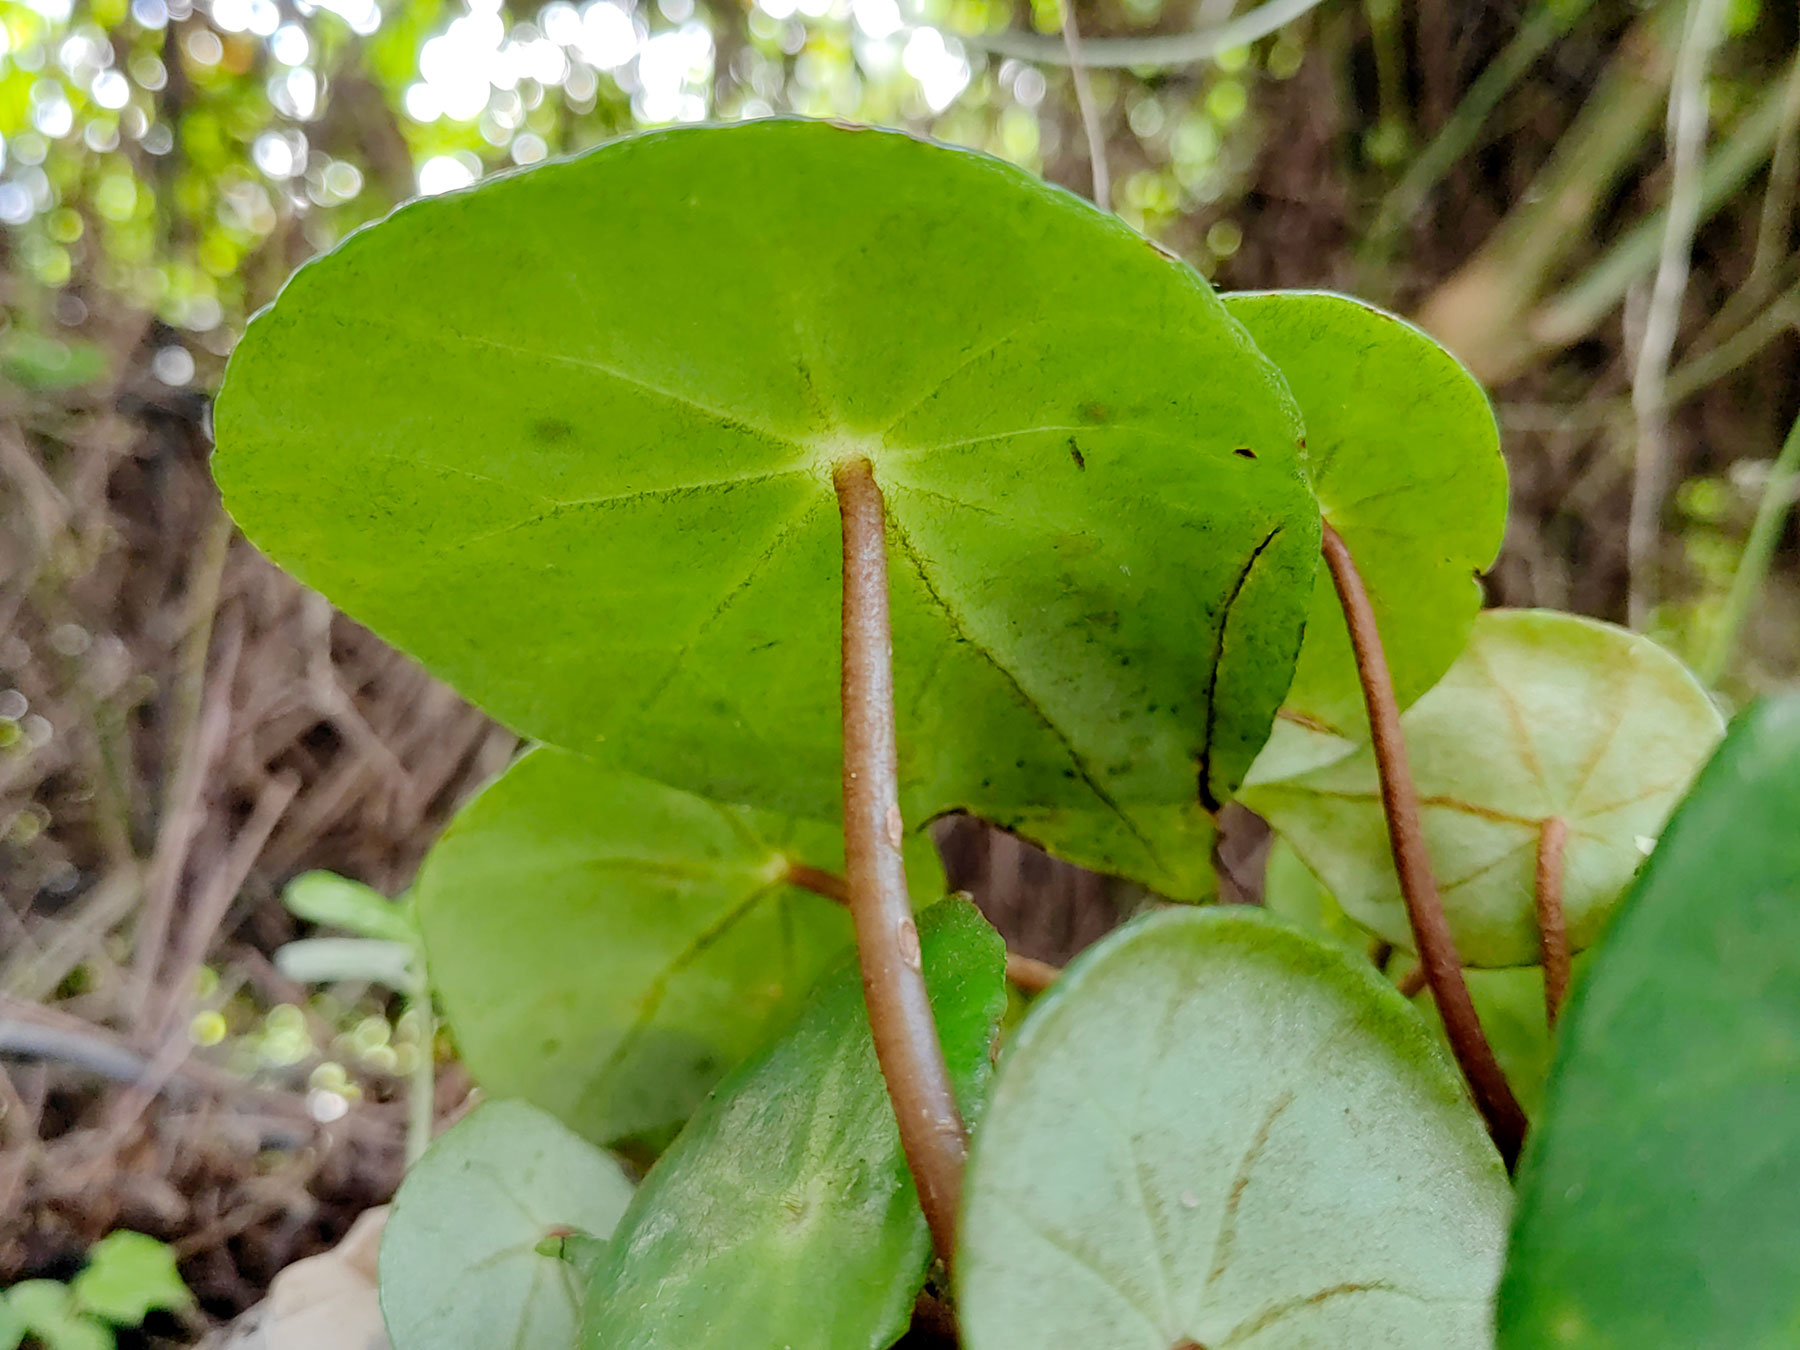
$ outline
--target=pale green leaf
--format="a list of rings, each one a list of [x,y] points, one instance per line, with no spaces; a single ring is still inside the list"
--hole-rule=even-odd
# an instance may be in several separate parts
[[[1401,997],[1370,968],[1247,910],[1167,910],[1125,927],[1079,959],[1036,1005],[1000,1064],[988,1113],[972,1148],[957,1269],[958,1305],[967,1350],[1141,1350],[1329,1347],[1333,1350],[1486,1350],[1510,1198],[1505,1173],[1454,1070]]]
[[[1589,946],[1719,733],[1720,718],[1706,693],[1680,663],[1655,644],[1606,623],[1550,611],[1499,611],[1480,615],[1467,648],[1440,682],[1402,717],[1427,843],[1458,949],[1466,964],[1485,967],[1533,964],[1540,956],[1533,887],[1536,849],[1544,820],[1560,816],[1568,826],[1563,901],[1571,950]],[[1241,799],[1283,835],[1351,916],[1397,946],[1411,948],[1411,934],[1391,858],[1372,751],[1365,745],[1346,757],[1288,778],[1270,781],[1261,765]]]
[[[358,882],[327,871],[310,871],[293,878],[282,891],[283,904],[296,916],[316,924],[340,928],[360,937],[413,944],[417,941],[416,929],[405,906]]]
[[[581,1293],[575,1266],[537,1249],[544,1239],[573,1232],[605,1237],[630,1201],[632,1187],[616,1162],[534,1107],[514,1101],[486,1101],[438,1139],[410,1171],[397,1194],[382,1237],[379,1262],[381,1307],[394,1350],[570,1350],[577,1331]]]
[[[530,753],[465,808],[427,859],[414,892],[434,984],[468,1067],[488,1092],[531,1100],[598,1143],[634,1139],[656,1148],[665,1142],[715,1082],[791,1015],[819,977],[851,944],[851,924],[843,905],[783,882],[791,863],[840,871],[843,840],[835,828],[713,802],[546,747]],[[943,874],[929,839],[917,835],[906,850],[916,895],[941,895]]]

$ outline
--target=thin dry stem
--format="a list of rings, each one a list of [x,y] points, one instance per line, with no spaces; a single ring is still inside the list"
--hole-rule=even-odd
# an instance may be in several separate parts
[[[1025,991],[1033,993],[1043,992],[1062,974],[1061,968],[1047,962],[1008,951],[1006,959],[1006,976],[1014,984]]]
[[[1062,34],[1078,108],[1081,116],[1090,164],[1092,201],[1102,210],[1110,210],[1110,179],[1105,136],[1087,69],[1082,60],[1081,41],[1074,8],[1075,0],[1062,0]]]
[[[1535,887],[1536,912],[1545,982],[1546,1023],[1553,1029],[1565,997],[1570,973],[1570,955],[1563,904],[1564,855],[1568,832],[1566,821],[1559,817],[1550,817],[1541,824],[1536,854]]]
[[[1194,30],[1174,34],[1127,38],[1104,38],[1084,44],[1081,60],[1090,68],[1170,68],[1206,61],[1224,51],[1247,45],[1298,19],[1319,4],[1322,0],[1267,0],[1263,4],[1218,24],[1206,24]],[[1055,36],[1010,30],[1000,33],[955,35],[963,45],[994,54],[1046,65],[1065,65],[1070,59],[1065,47]]]
[[[1638,430],[1627,537],[1629,576],[1629,617],[1633,626],[1642,629],[1656,600],[1654,567],[1666,473],[1668,426],[1667,380],[1690,268],[1693,240],[1699,222],[1707,124],[1706,72],[1721,32],[1726,0],[1694,0],[1677,60],[1669,101],[1668,130],[1671,164],[1669,203],[1653,290],[1634,369],[1632,399]]]
[[[1463,977],[1462,964],[1445,915],[1424,842],[1417,789],[1412,780],[1393,685],[1370,600],[1350,551],[1328,522],[1323,527],[1322,550],[1347,623],[1367,709],[1392,852],[1418,954],[1454,1054],[1507,1168],[1515,1165],[1528,1124],[1485,1037]]]
[[[866,1004],[877,1057],[895,1111],[901,1141],[939,1258],[951,1264],[967,1145],[966,1130],[956,1103],[923,978],[919,937],[911,911],[902,858],[903,824],[899,806],[884,502],[869,461],[858,458],[838,465],[834,473],[843,531],[842,688],[846,867]]]

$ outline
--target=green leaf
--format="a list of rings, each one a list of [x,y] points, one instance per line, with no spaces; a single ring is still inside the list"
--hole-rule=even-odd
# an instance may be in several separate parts
[[[826,981],[786,1035],[724,1082],[644,1181],[594,1278],[581,1344],[591,1350],[878,1350],[903,1333],[930,1259],[930,1243],[871,1041],[857,970],[851,964]],[[1005,1000],[1002,941],[967,901],[948,900],[921,913],[919,924],[925,974],[953,1083],[965,1115],[973,1119],[984,1095],[992,1045]]]
[[[400,992],[415,993],[420,982],[416,971],[417,937],[406,943],[364,938],[323,938],[303,939],[285,944],[275,952],[275,965],[287,978],[303,983],[333,983],[341,981],[375,981]]]
[[[433,981],[469,1069],[488,1092],[531,1100],[598,1143],[634,1138],[659,1148],[720,1078],[791,1016],[818,978],[850,946],[852,929],[844,906],[782,881],[791,863],[841,869],[842,839],[836,828],[709,801],[551,748],[528,754],[466,807],[425,862],[415,893]],[[942,894],[942,869],[927,837],[912,840],[906,854],[917,891]]]
[[[0,337],[0,377],[24,389],[48,392],[72,389],[94,383],[108,374],[108,363],[104,348],[85,340],[65,341],[16,328]]]
[[[1707,694],[1679,662],[1648,640],[1597,621],[1546,611],[1491,611],[1479,617],[1466,650],[1441,681],[1402,717],[1428,845],[1451,926],[1464,962],[1479,967],[1527,965],[1540,959],[1532,880],[1542,821],[1561,816],[1570,828],[1565,855],[1564,911],[1572,952],[1589,946],[1717,736],[1721,721]],[[1351,916],[1397,946],[1411,949],[1411,934],[1390,855],[1372,751],[1365,745],[1327,765],[1271,782],[1261,765],[1241,799],[1283,835]]]
[[[1301,932],[1367,962],[1372,935],[1348,916],[1286,841],[1278,837],[1272,841],[1266,864],[1264,884],[1264,908]]]
[[[1500,1301],[1501,1344],[1508,1350],[1547,1347],[1792,1347],[1800,1330],[1800,1247],[1794,1240],[1800,1179],[1800,828],[1800,696],[1765,702],[1740,717],[1676,814],[1577,989],[1561,1025],[1563,1044],[1551,1074],[1544,1118],[1527,1147],[1510,1259]]]
[[[1166,910],[1122,928],[1079,959],[1036,1005],[1003,1060],[969,1166],[957,1272],[960,1316],[968,1350],[1033,1350],[1054,1345],[1096,1350],[1316,1346],[1337,1350],[1486,1348],[1510,1198],[1504,1171],[1451,1065],[1401,998],[1372,970],[1250,911]]]
[[[91,1249],[86,1267],[75,1277],[70,1287],[75,1309],[93,1314],[120,1327],[137,1327],[152,1310],[178,1310],[194,1301],[178,1270],[174,1249],[144,1234],[121,1229],[108,1235]]]
[[[1140,849],[1157,849],[1138,812],[1227,797],[1248,767],[1287,686],[1317,563],[1319,514],[1298,462],[1299,425],[1278,376],[1198,275],[1088,204],[991,158],[888,133],[790,119],[665,130],[409,206],[301,270],[235,349],[217,411],[217,474],[234,518],[267,554],[521,732],[712,797],[824,820],[841,812],[838,666],[841,546],[831,467],[866,456],[887,498],[903,815],[913,826],[957,808],[1002,821],[1025,809],[1102,816]]]
[[[69,1286],[53,1280],[31,1280],[12,1286],[5,1291],[7,1303],[13,1316],[44,1350],[114,1350],[116,1342],[111,1327],[82,1313],[76,1308]]]
[[[327,871],[310,871],[292,879],[281,894],[284,905],[296,916],[313,923],[343,929],[360,937],[416,944],[417,930],[405,906],[358,882]]]
[[[1492,565],[1502,543],[1508,506],[1507,472],[1491,407],[1477,380],[1447,351],[1406,321],[1350,297],[1320,292],[1268,292],[1226,296],[1225,305],[1281,370],[1306,420],[1308,472],[1325,518],[1346,541],[1369,588],[1400,705],[1406,708],[1439,679],[1463,647],[1483,598],[1475,576]],[[1362,740],[1368,727],[1348,635],[1332,582],[1323,567],[1318,572],[1300,660],[1283,709],[1288,714]]]
[[[8,1301],[5,1291],[0,1291],[0,1350],[16,1350],[26,1334],[26,1328],[21,1318]]]
[[[379,1261],[381,1306],[394,1350],[449,1350],[456,1347],[519,1347],[523,1350],[565,1350],[574,1343],[582,1294],[574,1266],[537,1250],[544,1238],[576,1232],[607,1236],[631,1198],[631,1185],[616,1163],[543,1112],[518,1101],[487,1101],[439,1138],[407,1175],[398,1192],[382,1238]]]

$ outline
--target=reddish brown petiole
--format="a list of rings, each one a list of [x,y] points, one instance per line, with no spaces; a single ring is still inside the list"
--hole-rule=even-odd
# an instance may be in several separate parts
[[[785,881],[847,906],[849,902],[849,887],[845,879],[831,872],[798,862],[790,862],[785,873]],[[1021,989],[1031,993],[1043,992],[1061,973],[1061,967],[1008,950],[1006,957],[1006,977]]]
[[[929,1003],[902,860],[903,827],[899,805],[884,502],[869,461],[859,458],[837,465],[834,475],[843,533],[842,684],[846,872],[867,1010],[877,1057],[897,1119],[901,1142],[938,1255],[947,1265],[952,1261],[967,1140]]]
[[[1561,817],[1550,817],[1541,824],[1536,854],[1535,883],[1536,911],[1545,984],[1546,1019],[1553,1029],[1565,997],[1570,974],[1570,954],[1563,905],[1564,855],[1568,832],[1566,823]]]
[[[1347,623],[1367,709],[1392,853],[1418,954],[1454,1054],[1507,1168],[1515,1166],[1528,1123],[1485,1037],[1471,999],[1425,847],[1417,791],[1412,779],[1395,694],[1370,599],[1348,547],[1327,521],[1323,527],[1322,550]]]

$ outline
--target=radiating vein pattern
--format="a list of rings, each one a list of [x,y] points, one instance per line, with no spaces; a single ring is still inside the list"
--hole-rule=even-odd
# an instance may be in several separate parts
[[[958,1272],[959,1309],[969,1350],[1023,1350],[1057,1343],[1104,1350],[1320,1345],[1357,1350],[1485,1350],[1510,1201],[1505,1174],[1451,1067],[1398,996],[1368,969],[1254,913],[1170,910],[1129,926],[1086,955],[1035,1006],[1000,1066],[993,1100],[973,1146]]]
[[[1222,793],[1242,776],[1285,688],[1311,586],[1318,511],[1298,465],[1299,427],[1276,373],[1194,271],[1148,248],[1120,222],[995,160],[890,134],[774,119],[738,127],[658,131],[402,210],[303,269],[237,346],[219,403],[216,471],[233,515],[259,548],[520,733],[718,799],[823,821],[840,814],[837,521],[827,507],[834,464],[868,458],[925,572],[896,551],[895,682],[902,718],[902,808],[910,824],[959,808],[1043,821],[1039,841],[1095,866],[1137,871],[1187,840],[1144,822],[1194,803],[1196,759],[1211,748]],[[1215,673],[1214,637],[1245,557],[1282,526],[1231,626],[1247,658]]]

